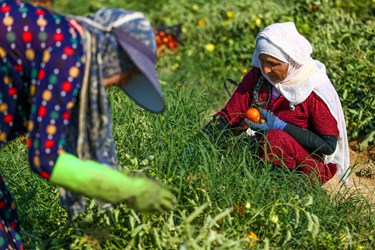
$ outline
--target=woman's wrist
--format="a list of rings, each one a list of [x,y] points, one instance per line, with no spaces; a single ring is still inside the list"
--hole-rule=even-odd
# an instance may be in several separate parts
[[[59,156],[54,167],[50,178],[50,182],[65,188],[92,198],[96,198],[105,201],[113,203],[117,203],[125,200],[128,193],[123,191],[129,184],[130,178],[120,172],[93,161],[79,159],[75,156],[67,153],[61,153]]]

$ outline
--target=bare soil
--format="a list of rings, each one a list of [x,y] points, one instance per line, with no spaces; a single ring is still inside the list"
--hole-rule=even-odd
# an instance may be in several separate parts
[[[359,141],[353,141],[349,143],[350,151],[350,157],[351,165],[353,168],[351,175],[350,173],[349,181],[348,185],[344,185],[340,182],[338,178],[334,178],[329,181],[325,183],[323,187],[335,194],[339,191],[344,197],[354,193],[362,195],[368,199],[371,204],[375,205],[375,145],[370,146],[365,150],[359,152]]]

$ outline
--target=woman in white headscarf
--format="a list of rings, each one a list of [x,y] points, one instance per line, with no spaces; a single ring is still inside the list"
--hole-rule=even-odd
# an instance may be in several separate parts
[[[325,66],[320,62],[311,58],[312,46],[297,30],[293,22],[276,23],[267,27],[257,35],[255,51],[252,60],[252,68],[246,75],[225,107],[215,115],[212,121],[206,126],[205,131],[211,135],[226,128],[242,127],[253,131],[264,133],[262,156],[273,164],[286,167],[290,169],[298,168],[313,179],[317,178],[321,184],[331,179],[335,174],[347,180],[349,172],[349,154],[345,120],[341,104],[338,96],[326,73]],[[256,106],[265,120],[265,123],[255,123],[246,118],[246,110],[252,106]],[[258,138],[260,133],[255,133]]]

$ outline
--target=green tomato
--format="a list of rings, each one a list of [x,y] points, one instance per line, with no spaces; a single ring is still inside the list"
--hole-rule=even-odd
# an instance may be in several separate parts
[[[277,224],[279,219],[277,215],[270,215],[269,219],[271,223],[276,224]]]

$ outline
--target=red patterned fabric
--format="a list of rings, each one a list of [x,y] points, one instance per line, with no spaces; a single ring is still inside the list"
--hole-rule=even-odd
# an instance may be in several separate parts
[[[267,133],[265,143],[264,151],[262,156],[269,161],[276,165],[286,167],[290,169],[298,168],[306,174],[311,176],[311,178],[317,178],[321,184],[325,183],[329,180],[335,175],[337,168],[336,164],[330,164],[325,165],[323,159],[316,154],[312,154],[298,143],[292,136],[285,132],[281,130],[272,130]]]
[[[252,68],[248,74],[244,76],[242,81],[231,98],[225,106],[219,113],[229,122],[232,127],[237,127],[242,126],[246,131],[247,127],[244,121],[246,110],[252,105],[256,105],[262,102],[266,102],[270,99],[268,103],[260,106],[271,111],[281,119],[286,122],[309,130],[319,135],[325,135],[338,136],[337,122],[330,112],[327,106],[313,91],[308,98],[300,104],[291,107],[289,101],[282,96],[275,100],[270,98],[272,94],[272,90],[269,85],[265,85],[260,90],[256,98],[253,93],[256,85],[261,75],[259,68]],[[264,138],[264,152],[263,157],[276,165],[284,166],[290,169],[298,168],[308,175],[316,176],[322,184],[332,178],[336,172],[337,168],[336,164],[329,164],[325,165],[323,160],[319,155],[314,155],[307,149],[301,146],[292,136],[281,130],[272,130],[267,132]]]

